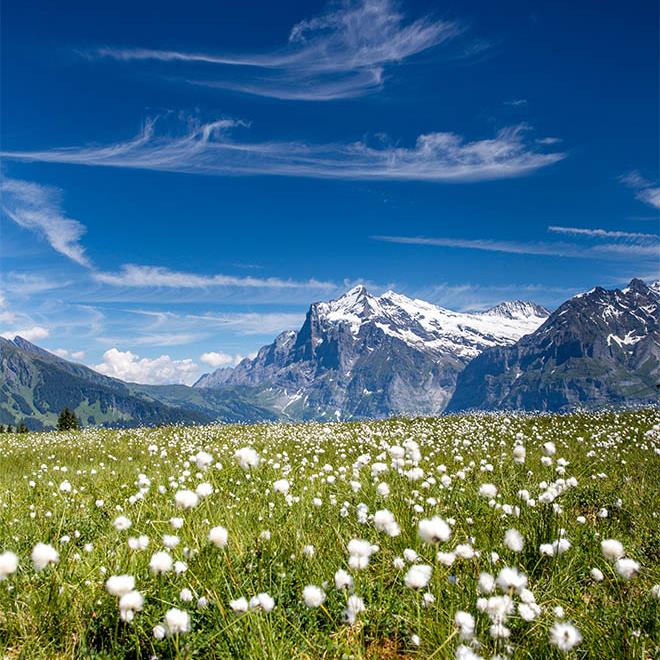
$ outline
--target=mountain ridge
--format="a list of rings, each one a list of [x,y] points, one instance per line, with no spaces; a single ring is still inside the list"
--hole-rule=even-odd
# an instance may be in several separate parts
[[[634,403],[658,403],[657,385],[660,379],[660,288],[654,283],[650,286],[634,278],[626,288],[610,290],[599,287],[577,295],[562,304],[538,330],[520,339],[514,346],[488,349],[472,361],[458,377],[456,389],[447,407],[447,411],[516,409],[565,411],[577,406]]]
[[[232,370],[220,369],[201,377],[194,387],[221,388],[234,385],[271,388],[278,392],[280,413],[298,418],[350,418],[396,414],[436,414],[442,411],[452,391],[456,376],[469,360],[488,347],[512,343],[541,324],[550,312],[533,303],[514,301],[478,313],[460,313],[390,291],[378,296],[371,295],[364,286],[358,285],[336,299],[311,304],[300,330],[288,330],[278,335],[272,343],[261,348],[254,359],[245,359]]]

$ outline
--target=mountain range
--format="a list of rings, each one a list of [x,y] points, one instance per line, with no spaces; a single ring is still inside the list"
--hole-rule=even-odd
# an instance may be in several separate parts
[[[192,388],[184,385],[139,385],[104,376],[85,366],[64,360],[21,338],[0,339],[0,424],[26,422],[31,429],[52,428],[62,407],[72,407],[84,425],[132,425],[169,423],[248,422],[271,420],[344,420],[406,415],[433,415],[449,412],[508,409],[562,411],[573,407],[657,403],[657,384],[660,379],[660,286],[635,279],[624,290],[597,288],[569,299],[552,313],[537,304],[521,301],[506,302],[480,313],[460,313],[389,291],[380,296],[371,295],[364,286],[355,287],[336,300],[311,304],[301,329],[286,331],[233,369],[223,368],[201,377]]]
[[[543,323],[550,313],[538,305],[520,301],[505,303],[479,314],[461,314],[389,291],[379,297],[370,295],[364,286],[357,286],[336,300],[311,304],[301,329],[282,332],[271,345],[263,347],[253,359],[246,359],[233,369],[220,369],[199,379],[195,387],[216,388],[231,386],[268,387],[279,415],[296,419],[350,419],[396,415],[437,414],[443,411],[452,395],[458,375],[470,361],[487,348],[511,344]]]
[[[495,410],[510,409],[561,411],[581,406],[589,407],[633,403],[657,403],[660,378],[660,286],[657,282],[650,286],[634,278],[626,289],[609,291],[599,287],[570,299],[559,307],[542,326],[513,345],[488,349],[473,360],[459,376],[457,386],[446,412],[457,412],[467,409]]]
[[[0,424],[16,425],[24,421],[31,430],[55,428],[59,412],[65,407],[72,409],[84,425],[136,426],[175,423],[208,423],[215,420],[228,421],[266,420],[277,418],[271,411],[252,403],[249,396],[235,388],[227,391],[198,391],[183,385],[150,386],[124,382],[101,374],[83,365],[69,362],[43,349],[20,337],[16,337],[13,341],[0,337]]]

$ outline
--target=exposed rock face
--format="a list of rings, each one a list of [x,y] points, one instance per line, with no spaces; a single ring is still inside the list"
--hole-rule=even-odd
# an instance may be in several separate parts
[[[312,304],[299,331],[287,331],[278,336],[273,343],[262,348],[253,360],[245,359],[234,370],[222,369],[204,376],[195,385],[199,387],[218,388],[237,385],[270,388],[280,413],[297,419],[381,417],[396,414],[432,414],[442,412],[453,392],[457,375],[469,361],[488,347],[509,345],[525,334],[536,329],[548,315],[548,311],[534,304],[517,301],[503,304],[481,314],[463,314],[450,311],[420,300],[414,300],[390,291],[379,297],[371,296],[363,286],[357,286],[337,300]]]
[[[447,408],[448,413],[469,409],[513,409],[559,411],[582,405],[595,405],[658,402],[657,384],[660,378],[660,288],[656,282],[649,287],[641,280],[633,279],[624,290],[606,290],[599,287],[568,300],[552,314],[538,330],[524,337],[512,346],[488,349],[470,363],[458,378],[456,390]]]

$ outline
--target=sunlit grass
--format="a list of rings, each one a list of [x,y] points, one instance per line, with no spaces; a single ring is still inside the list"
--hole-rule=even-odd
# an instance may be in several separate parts
[[[453,658],[460,644],[481,657],[545,658],[565,656],[549,637],[555,621],[571,622],[583,639],[568,656],[651,658],[658,654],[660,600],[651,591],[660,581],[660,414],[648,410],[628,413],[577,414],[570,416],[483,416],[336,424],[233,426],[86,431],[78,434],[0,435],[0,552],[14,552],[19,560],[18,570],[0,581],[0,645],[6,657],[45,658],[70,657],[396,657]],[[518,608],[526,594],[498,587],[484,597],[512,595],[515,610],[503,622],[510,636],[493,638],[492,617],[478,607],[480,573],[497,574],[508,566],[525,575],[539,613],[525,621]],[[112,575],[131,575],[145,603],[129,623],[121,619],[118,597],[107,592],[106,581]],[[640,569],[627,581],[601,551],[602,539],[617,539]],[[450,523],[451,536],[435,545],[424,542],[418,533],[418,521],[437,515]],[[156,638],[171,607],[189,613],[190,631]],[[347,548],[350,539],[365,539],[377,547],[362,570],[352,567]],[[36,572],[30,556],[38,541],[53,545],[60,560]],[[429,585],[416,591],[406,586],[405,577],[413,563],[433,566]],[[274,599],[273,610],[234,611],[229,603],[265,593]],[[156,575],[149,567],[153,554],[164,550],[188,568]],[[213,491],[191,508],[176,506],[175,493],[208,483]],[[396,537],[375,528],[373,513],[390,510],[401,531]],[[473,639],[461,640],[454,616],[462,610],[475,618]],[[307,607],[302,594],[307,585],[320,586],[326,598],[319,607]],[[259,465],[241,467],[233,454],[242,447],[252,447],[260,458]],[[525,544],[518,553],[503,544],[506,530],[518,529]],[[546,557],[539,547],[565,538],[571,545],[564,553]],[[337,590],[333,576],[343,568],[354,580],[353,588]],[[346,619],[347,602],[352,593],[362,599],[365,609]],[[209,531],[218,525],[227,529],[227,546],[209,541]],[[477,555],[447,565],[446,556],[457,553],[474,551]],[[149,537],[147,549],[130,549],[129,538]],[[113,523],[121,515],[131,521],[130,529],[118,530]],[[513,459],[516,445],[526,447],[524,464]],[[179,544],[167,550],[162,536],[177,536]],[[497,487],[495,498],[484,491],[483,483]],[[601,582],[590,575],[594,567],[604,574]]]

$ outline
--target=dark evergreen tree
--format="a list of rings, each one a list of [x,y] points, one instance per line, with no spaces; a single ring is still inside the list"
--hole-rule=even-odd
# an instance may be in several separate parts
[[[66,406],[59,415],[58,420],[57,427],[58,431],[65,431],[78,430],[80,427],[79,421],[73,412]]]
[[[28,427],[27,426],[23,421],[18,427],[17,430],[18,433],[28,433],[29,431]]]

